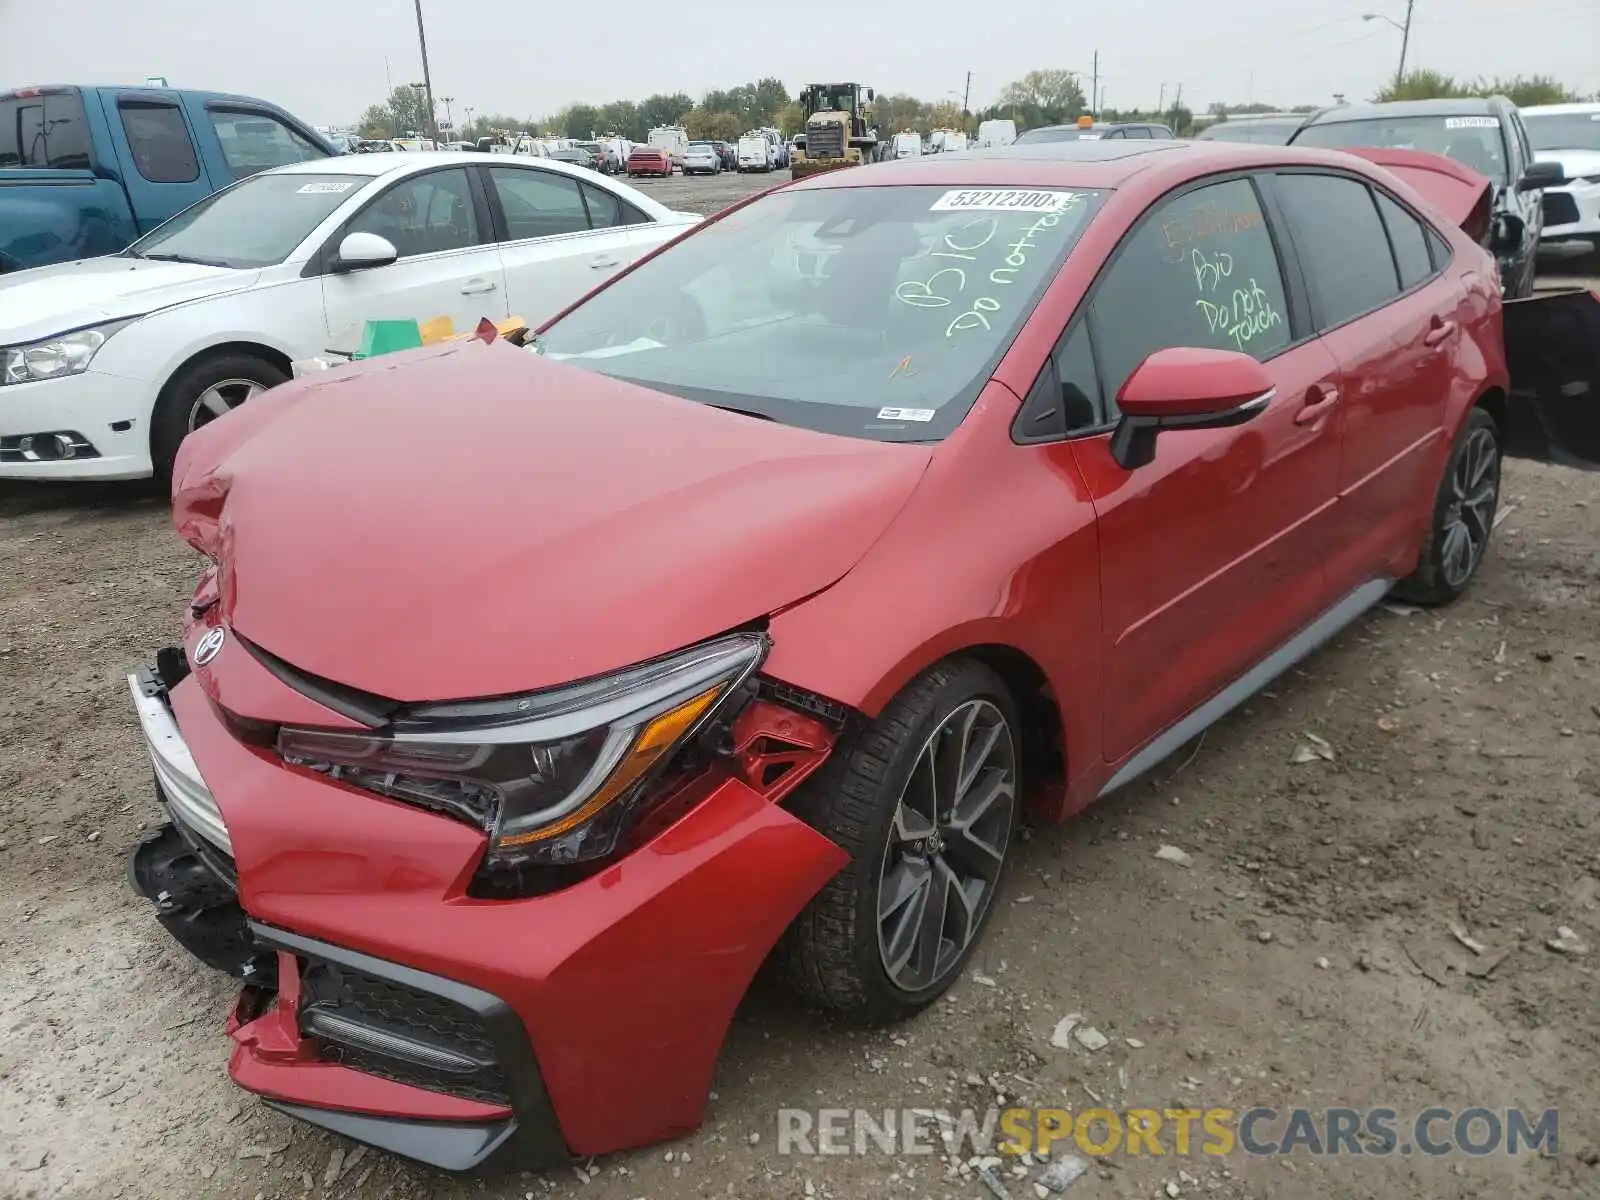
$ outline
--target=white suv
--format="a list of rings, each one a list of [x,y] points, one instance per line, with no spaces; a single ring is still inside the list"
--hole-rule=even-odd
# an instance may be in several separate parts
[[[1544,222],[1541,245],[1587,240],[1595,251],[1600,253],[1600,103],[1589,102],[1526,107],[1519,110],[1538,160],[1559,162],[1569,182],[1563,187],[1543,189]]]

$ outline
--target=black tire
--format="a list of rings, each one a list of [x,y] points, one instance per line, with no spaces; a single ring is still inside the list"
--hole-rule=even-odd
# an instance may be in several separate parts
[[[957,658],[942,662],[911,682],[871,723],[837,747],[825,766],[797,792],[790,809],[848,852],[853,860],[808,903],[782,937],[774,961],[791,987],[808,1000],[852,1020],[872,1024],[902,1019],[936,1001],[960,975],[963,965],[982,938],[1001,881],[1023,794],[1021,729],[1015,704],[1000,676],[980,661]],[[910,989],[892,977],[884,962],[891,949],[881,939],[880,892],[893,855],[899,854],[899,865],[945,863],[945,854],[933,849],[922,859],[901,852],[914,843],[895,841],[896,820],[903,798],[912,798],[914,776],[947,720],[966,711],[996,713],[1006,726],[1008,761],[994,750],[980,763],[968,791],[956,796],[976,796],[978,783],[995,778],[989,764],[1010,761],[1009,811],[989,813],[993,823],[981,830],[1001,847],[975,916],[972,902],[961,906],[971,935],[942,962],[944,921],[930,923],[940,929],[927,984]],[[960,867],[973,843],[949,833],[947,873]],[[927,873],[931,884],[942,878],[936,868]],[[954,893],[945,891],[942,903],[949,904]]]
[[[275,364],[248,353],[221,353],[205,357],[183,368],[169,380],[159,396],[152,415],[150,436],[153,467],[156,478],[164,483],[170,482],[173,461],[181,443],[191,430],[213,418],[217,414],[197,411],[202,397],[209,389],[232,382],[252,384],[261,389],[274,387],[288,380],[289,374]],[[243,393],[245,388],[234,388],[233,393]]]
[[[1486,410],[1474,407],[1458,434],[1439,486],[1427,536],[1416,570],[1393,589],[1395,597],[1417,604],[1440,605],[1454,601],[1470,586],[1490,545],[1499,493],[1501,458],[1498,426]],[[1468,558],[1459,558],[1459,537],[1468,538]]]

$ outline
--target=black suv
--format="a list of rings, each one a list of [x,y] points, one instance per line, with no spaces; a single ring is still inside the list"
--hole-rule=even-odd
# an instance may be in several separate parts
[[[1170,128],[1159,123],[1125,122],[1121,123],[1095,123],[1091,125],[1068,124],[1045,126],[1030,129],[1018,135],[1014,144],[1023,145],[1086,140],[1139,139],[1174,139],[1174,134]]]
[[[1444,155],[1487,177],[1494,186],[1494,211],[1485,246],[1498,258],[1504,296],[1510,300],[1533,294],[1536,252],[1542,227],[1542,189],[1565,183],[1560,167],[1553,163],[1536,163],[1523,122],[1511,100],[1499,97],[1452,99],[1337,106],[1310,115],[1288,144],[1331,149],[1378,148],[1416,150]]]

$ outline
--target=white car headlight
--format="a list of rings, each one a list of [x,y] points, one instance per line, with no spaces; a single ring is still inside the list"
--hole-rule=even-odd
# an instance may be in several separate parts
[[[77,374],[86,370],[99,349],[125,322],[118,322],[63,334],[26,345],[0,348],[0,385],[39,381]]]

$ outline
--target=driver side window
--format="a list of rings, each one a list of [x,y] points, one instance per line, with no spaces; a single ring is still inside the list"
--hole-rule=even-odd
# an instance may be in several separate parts
[[[1247,179],[1234,179],[1195,189],[1157,203],[1133,234],[1126,238],[1096,289],[1090,308],[1091,326],[1109,420],[1116,418],[1115,397],[1128,377],[1149,354],[1164,348],[1190,347],[1238,350],[1263,361],[1288,346],[1291,340],[1285,285],[1270,231],[1253,185]]]
[[[351,222],[346,232],[368,232],[383,237],[395,245],[401,258],[466,248],[482,244],[468,173],[464,168],[447,168],[405,180],[376,199]]]

